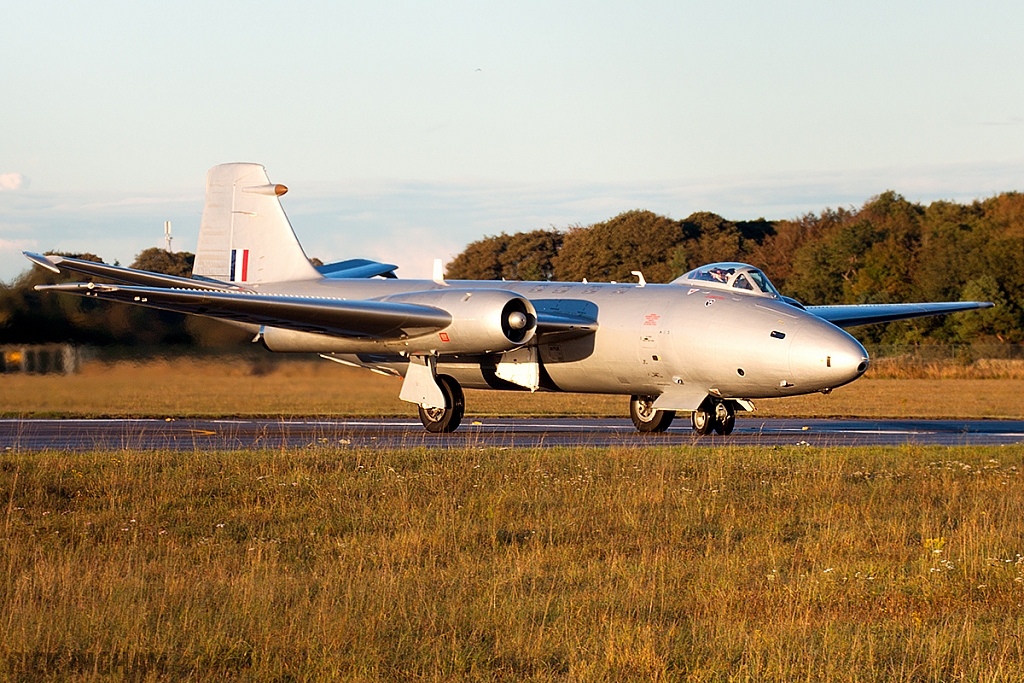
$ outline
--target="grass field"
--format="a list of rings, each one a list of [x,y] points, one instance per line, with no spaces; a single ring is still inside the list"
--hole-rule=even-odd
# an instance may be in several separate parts
[[[0,509],[4,515],[0,559],[0,658],[4,680],[106,680],[285,681],[329,680],[688,681],[1020,681],[1024,659],[1024,448],[899,448],[858,449],[643,449],[339,451],[325,449],[220,453],[0,453]]]
[[[74,376],[0,374],[0,415],[34,417],[84,417],[107,416],[156,417],[209,416],[414,416],[416,408],[397,399],[402,381],[324,361],[255,363],[251,359],[205,360],[181,358],[133,363],[88,363]],[[827,396],[819,394],[802,397],[757,401],[754,417],[790,416],[807,417],[862,416],[895,417],[1024,418],[1024,361],[980,361],[970,365],[943,363],[906,365],[880,363],[864,378]],[[467,410],[470,415],[560,415],[627,416],[628,397],[567,394],[467,391]]]

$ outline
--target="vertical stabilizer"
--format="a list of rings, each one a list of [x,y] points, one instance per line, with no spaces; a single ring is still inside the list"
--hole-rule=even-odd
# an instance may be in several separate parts
[[[271,184],[263,165],[247,163],[231,163],[216,166],[209,171],[206,184],[206,195],[193,272],[197,275],[240,284],[250,284],[315,279],[322,277],[310,263],[298,241],[278,198],[288,190],[282,185]]]

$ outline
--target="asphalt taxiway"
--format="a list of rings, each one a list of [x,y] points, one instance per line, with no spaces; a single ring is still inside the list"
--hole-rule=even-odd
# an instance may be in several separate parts
[[[731,446],[851,446],[912,444],[954,446],[965,445],[1007,445],[1024,443],[1024,421],[827,419],[740,419],[732,436],[696,436],[686,419],[678,419],[671,429],[661,434],[639,435],[627,419],[556,418],[532,419],[502,418],[467,418],[455,434],[429,434],[416,419],[296,419],[0,419],[0,449],[10,451],[122,449],[192,451],[289,448],[298,447],[365,448],[562,447],[566,446],[629,447],[682,445]]]

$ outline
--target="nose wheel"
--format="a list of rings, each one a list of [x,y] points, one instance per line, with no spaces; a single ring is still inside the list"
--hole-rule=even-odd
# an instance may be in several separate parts
[[[657,410],[653,408],[655,397],[633,395],[630,401],[630,417],[637,430],[642,433],[653,433],[664,432],[671,424],[675,416],[675,411]]]
[[[440,375],[435,379],[445,398],[445,408],[426,408],[419,406],[419,416],[423,425],[427,431],[434,433],[450,433],[455,431],[458,427],[464,414],[465,403],[463,391],[458,383],[454,378],[444,375]]]
[[[709,434],[712,430],[723,436],[731,434],[735,425],[735,408],[731,402],[711,399],[709,396],[700,407],[691,414],[691,423],[695,432],[701,436]]]

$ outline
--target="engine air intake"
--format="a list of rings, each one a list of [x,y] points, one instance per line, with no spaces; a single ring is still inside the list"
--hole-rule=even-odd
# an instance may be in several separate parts
[[[516,344],[523,343],[531,337],[537,323],[536,316],[532,314],[525,299],[515,298],[508,301],[505,305],[502,312],[502,331],[508,340]]]

